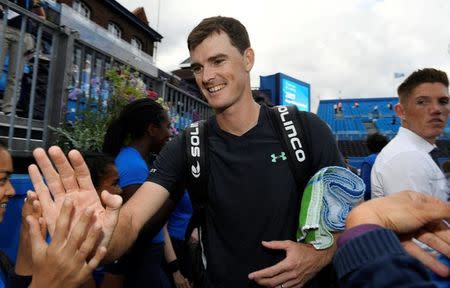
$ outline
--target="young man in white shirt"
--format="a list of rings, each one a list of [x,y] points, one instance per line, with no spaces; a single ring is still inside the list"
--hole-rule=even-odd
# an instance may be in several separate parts
[[[396,115],[401,119],[401,126],[399,132],[380,153],[372,169],[371,180],[372,198],[381,197],[407,189],[429,194],[446,201],[449,195],[449,189],[447,181],[444,175],[430,153],[436,148],[436,138],[440,135],[447,124],[450,109],[448,88],[449,82],[445,72],[430,68],[414,71],[399,87],[398,92],[400,103],[395,106]]]

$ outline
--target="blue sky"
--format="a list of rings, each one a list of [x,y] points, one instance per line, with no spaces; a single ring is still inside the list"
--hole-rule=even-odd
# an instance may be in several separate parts
[[[217,15],[230,16],[238,19],[247,27],[256,56],[256,62],[252,72],[252,86],[259,87],[259,76],[281,72],[311,84],[313,108],[317,105],[319,99],[370,97],[390,97],[402,79],[394,79],[393,74],[397,72],[408,74],[419,68],[432,67],[450,72],[450,0],[392,0],[388,1],[364,0],[327,1],[323,0],[308,1],[304,0],[253,1],[233,0],[222,1],[210,0],[164,0],[160,1],[138,0],[120,0],[119,2],[130,10],[140,6],[145,8],[151,27],[158,31],[164,38],[158,47],[156,59],[157,66],[166,71],[177,69],[179,63],[189,56],[186,46],[186,38],[192,28],[204,18]]]

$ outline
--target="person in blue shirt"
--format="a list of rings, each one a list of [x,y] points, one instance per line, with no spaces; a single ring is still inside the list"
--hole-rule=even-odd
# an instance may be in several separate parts
[[[377,132],[372,134],[367,137],[366,142],[367,147],[370,153],[367,157],[365,157],[361,166],[361,176],[366,186],[366,188],[364,196],[364,200],[368,201],[371,197],[371,171],[377,156],[380,151],[386,146],[389,141],[385,136]]]
[[[153,100],[146,98],[129,103],[121,112],[118,118],[112,121],[107,130],[104,141],[103,152],[115,157],[115,163],[119,173],[119,185],[122,189],[124,201],[130,198],[134,193],[149,177],[153,155],[158,153],[171,136],[170,123],[167,112],[162,106]],[[162,267],[164,260],[164,235],[161,229],[150,242],[145,241],[149,233],[144,230],[141,234],[141,240],[136,243],[126,257],[122,257],[120,261],[124,268],[124,287],[142,287],[142,285],[151,285],[151,287],[169,287],[169,281]]]

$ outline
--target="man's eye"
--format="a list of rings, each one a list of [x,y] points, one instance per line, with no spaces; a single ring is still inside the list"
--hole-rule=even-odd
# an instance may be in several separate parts
[[[449,98],[444,98],[446,99],[441,99],[440,101],[441,105],[445,105],[449,104]]]
[[[191,67],[191,71],[195,74],[199,74],[202,70],[203,69],[199,66],[193,66],[195,67]]]
[[[223,63],[224,61],[224,59],[218,59],[214,60],[213,64],[216,66],[217,66]]]

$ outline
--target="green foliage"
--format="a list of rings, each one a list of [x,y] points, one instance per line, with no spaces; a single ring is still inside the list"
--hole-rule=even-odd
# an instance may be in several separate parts
[[[135,100],[147,97],[147,92],[145,88],[145,84],[143,82],[138,76],[137,72],[131,74],[129,67],[122,67],[119,69],[110,69],[106,72],[106,76],[110,84],[112,91],[111,96],[109,100],[108,107],[108,113],[111,114],[112,118],[115,118],[119,116],[121,110],[129,103]]]
[[[50,127],[53,131],[60,135],[59,144],[64,150],[77,149],[81,151],[87,151],[100,152],[102,149],[103,141],[108,125],[110,121],[110,117],[108,117],[104,114],[96,113],[92,111],[85,111],[81,119],[72,124],[65,124],[65,126],[56,128]]]
[[[85,151],[101,152],[104,138],[108,125],[112,120],[117,118],[124,107],[129,103],[135,100],[148,97],[144,82],[138,77],[137,73],[131,73],[129,67],[120,67],[107,70],[105,74],[110,86],[109,97],[106,109],[99,107],[99,111],[94,111],[87,109],[77,114],[75,123],[66,123],[61,127],[56,128],[50,127],[59,137],[58,144],[66,151],[74,149]],[[91,107],[92,102],[91,98],[87,97],[86,107]],[[165,107],[168,107],[160,97],[156,101]]]

